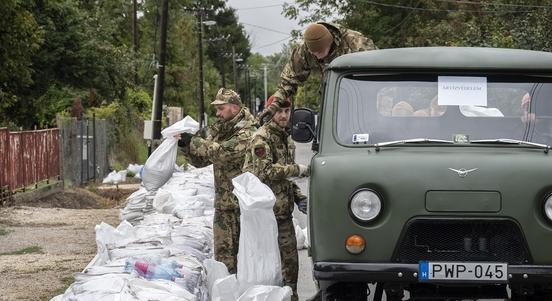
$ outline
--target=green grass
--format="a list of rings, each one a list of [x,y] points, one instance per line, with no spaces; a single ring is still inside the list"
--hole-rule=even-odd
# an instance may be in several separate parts
[[[42,248],[38,246],[30,246],[16,251],[0,253],[0,256],[7,255],[18,255],[35,253],[42,254]]]
[[[4,228],[0,228],[0,236],[3,236],[8,234],[12,232],[12,230],[9,230]]]

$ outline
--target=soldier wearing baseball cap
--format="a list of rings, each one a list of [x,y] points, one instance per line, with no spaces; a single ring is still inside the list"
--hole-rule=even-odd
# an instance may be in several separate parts
[[[215,211],[213,224],[214,242],[214,251],[215,259],[222,262],[227,266],[230,273],[236,273],[237,267],[237,257],[239,238],[239,203],[232,192],[233,188],[231,179],[241,174],[246,150],[252,134],[256,131],[256,121],[247,108],[243,107],[239,94],[230,89],[221,88],[211,103],[215,108],[219,120],[207,128],[209,134],[205,139],[198,135],[193,135],[186,133],[182,134],[178,144],[181,149],[187,156],[190,164],[196,167],[202,167],[213,164],[215,188]]]
[[[304,83],[312,72],[318,73],[322,73],[325,66],[334,59],[344,54],[362,51],[372,50],[376,48],[372,40],[365,37],[359,32],[328,23],[319,22],[319,23],[310,24],[304,32],[304,42],[297,46],[293,51],[289,61],[284,68],[281,74],[281,79],[277,90],[273,95],[276,100],[262,112],[259,116],[261,124],[267,122],[273,115],[286,98],[294,96],[299,85]]]

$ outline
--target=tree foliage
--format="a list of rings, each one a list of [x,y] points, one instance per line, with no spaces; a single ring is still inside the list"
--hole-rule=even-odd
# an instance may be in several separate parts
[[[465,46],[515,48],[548,51],[552,51],[552,4],[545,0],[477,0],[471,1],[437,0],[426,1],[420,0],[378,0],[370,1],[360,0],[354,1],[332,0],[298,0],[293,4],[286,4],[284,8],[285,15],[292,19],[298,19],[300,24],[322,21],[334,22],[361,32],[372,39],[379,48],[419,47],[428,46]],[[297,99],[304,98],[307,105],[316,108],[317,99],[312,99],[307,95],[317,95],[319,87],[315,79],[308,82],[298,93]],[[302,10],[306,15],[301,14]]]
[[[138,52],[134,55],[132,25],[133,7],[132,0],[48,0],[0,0],[0,11],[4,16],[0,22],[0,103],[0,126],[12,123],[25,128],[55,126],[55,115],[63,111],[68,115],[76,98],[81,99],[85,111],[115,103],[119,106],[136,108],[145,116],[151,109],[151,102],[144,103],[144,99],[153,95],[153,75],[157,73],[157,66],[159,51],[161,0],[138,0]],[[210,50],[218,48],[208,46],[207,40],[218,31],[231,36],[228,45],[234,45],[245,57],[249,56],[249,44],[242,27],[238,25],[235,13],[223,0],[170,0],[169,13],[164,104],[184,107],[187,114],[197,115],[199,71],[196,8],[205,8],[205,19],[214,18],[218,25],[212,29],[205,28],[205,53],[204,66],[206,99],[214,95],[221,84],[220,67],[229,61],[216,61],[221,55]],[[134,70],[137,71],[138,82],[134,81]]]

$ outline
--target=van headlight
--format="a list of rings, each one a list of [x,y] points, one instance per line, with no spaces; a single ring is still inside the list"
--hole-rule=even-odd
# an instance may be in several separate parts
[[[544,206],[544,210],[546,215],[548,218],[548,219],[552,221],[552,194],[551,194],[547,196]]]
[[[377,217],[381,211],[382,205],[381,200],[378,195],[374,192],[370,190],[360,190],[354,194],[351,200],[350,205],[350,209],[354,216],[358,219],[362,221],[370,221]]]

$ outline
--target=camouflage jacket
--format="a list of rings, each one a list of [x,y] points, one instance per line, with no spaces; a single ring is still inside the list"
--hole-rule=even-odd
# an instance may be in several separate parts
[[[350,53],[376,49],[372,40],[365,37],[359,32],[326,23],[319,23],[328,28],[334,38],[334,44],[327,57],[321,60],[317,59],[314,55],[309,52],[305,43],[302,43],[293,49],[290,60],[285,66],[281,74],[281,80],[277,90],[274,95],[279,103],[287,97],[291,97],[295,95],[299,85],[304,83],[308,78],[311,72],[315,72],[322,73],[325,66],[339,56]]]
[[[295,162],[295,145],[286,129],[281,128],[274,122],[269,122],[258,129],[258,131],[253,135],[246,154],[243,170],[244,172],[248,171],[254,174],[264,183],[271,188],[276,197],[276,202],[273,208],[277,219],[290,218],[293,211],[293,204],[304,198],[298,186],[288,178],[300,175],[299,167]]]
[[[193,166],[201,167],[213,164],[215,191],[215,208],[223,210],[235,210],[239,209],[239,204],[237,198],[232,194],[233,188],[231,179],[242,173],[242,169],[245,153],[250,139],[252,135],[256,130],[254,117],[247,108],[243,108],[238,115],[229,121],[218,121],[209,127],[209,135],[205,139],[195,135],[190,142],[190,147],[182,148]]]

